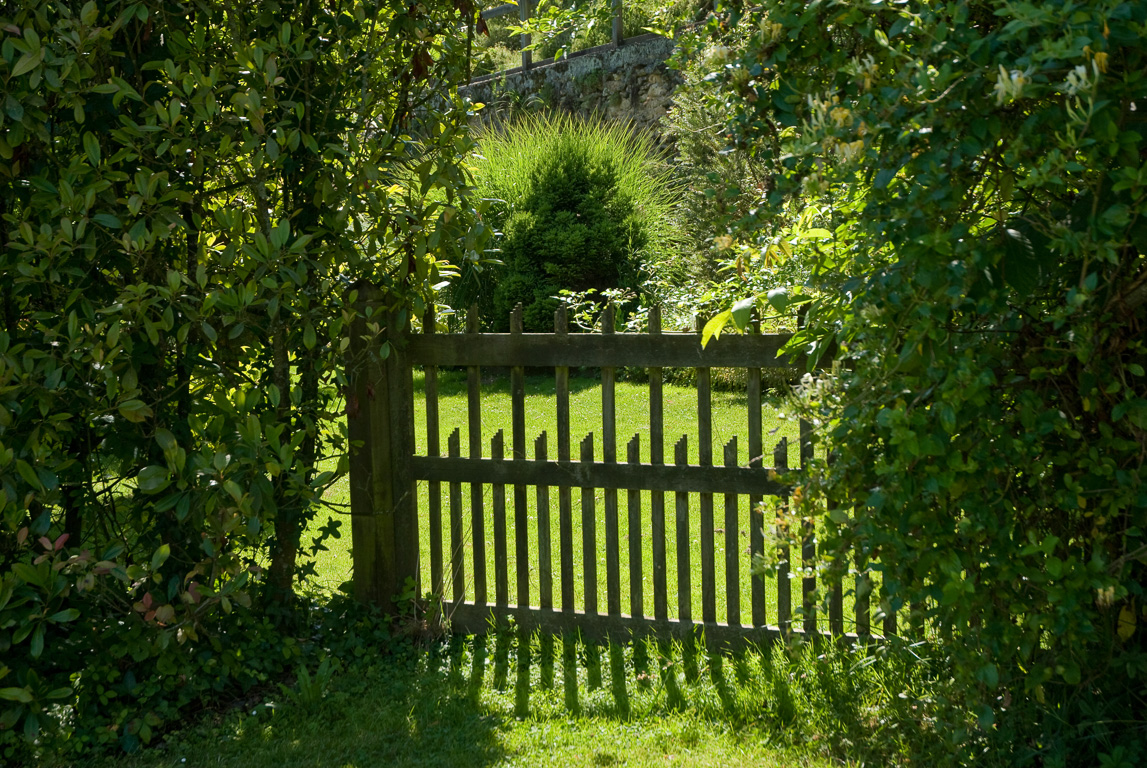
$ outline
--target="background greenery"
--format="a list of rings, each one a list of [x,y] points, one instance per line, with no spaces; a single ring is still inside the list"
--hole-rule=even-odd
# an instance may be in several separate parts
[[[521,66],[521,32],[527,30],[531,33],[535,61],[566,55],[589,48],[610,43],[612,39],[612,4],[603,0],[560,0],[535,4],[531,21],[523,26],[516,13],[487,20],[484,28],[473,40],[473,75],[477,77]],[[651,0],[636,0],[622,5],[623,37],[634,37],[653,31],[668,31],[674,24],[697,15],[705,5],[697,0],[678,0],[668,4]]]

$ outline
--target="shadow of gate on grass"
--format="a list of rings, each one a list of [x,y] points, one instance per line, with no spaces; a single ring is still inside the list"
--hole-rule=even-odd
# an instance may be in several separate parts
[[[477,697],[485,685],[508,697],[513,692],[513,716],[543,718],[587,715],[625,720],[665,710],[679,710],[691,707],[725,718],[731,723],[751,719],[760,703],[750,679],[763,680],[759,664],[767,662],[768,654],[752,647],[732,655],[706,651],[703,643],[643,639],[621,644],[586,642],[575,636],[536,632],[524,638],[520,629],[501,627],[484,636],[452,639],[449,647],[458,667],[465,665],[469,695]],[[727,664],[735,669],[735,681],[728,680]]]

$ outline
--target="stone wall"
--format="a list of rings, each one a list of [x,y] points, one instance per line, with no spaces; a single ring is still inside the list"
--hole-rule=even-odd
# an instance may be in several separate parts
[[[572,54],[555,63],[551,60],[535,63],[528,71],[517,68],[475,80],[461,91],[475,101],[487,104],[479,114],[483,122],[496,122],[520,109],[534,111],[539,107],[560,110],[584,116],[596,114],[610,121],[631,122],[637,126],[661,134],[660,122],[671,104],[674,89],[681,81],[680,73],[664,64],[674,49],[673,40],[652,34],[628,39],[620,46],[601,46]]]

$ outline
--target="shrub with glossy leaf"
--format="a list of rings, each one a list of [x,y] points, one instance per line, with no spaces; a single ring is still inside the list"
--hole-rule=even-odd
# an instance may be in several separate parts
[[[981,734],[949,733],[966,742],[995,732],[1017,762],[1092,764],[1135,752],[1147,735],[1147,467],[1147,116],[1147,6],[1116,0],[987,3],[839,4],[778,0],[746,14],[731,7],[708,29],[752,28],[753,37],[715,70],[734,103],[729,129],[741,147],[772,167],[778,188],[762,197],[750,231],[770,227],[790,200],[822,204],[831,217],[815,250],[817,299],[796,345],[818,352],[837,342],[845,367],[830,387],[810,390],[805,414],[817,418],[838,459],[807,476],[809,512],[827,503],[825,548],[879,560],[888,609],[914,605],[925,614],[980,720]]]
[[[448,88],[464,71],[465,51],[456,31],[467,15],[454,3],[356,0],[333,5],[315,0],[247,6],[195,0],[177,5],[156,0],[46,3],[18,0],[0,4],[0,79],[5,83],[0,128],[0,760],[10,766],[35,751],[141,741],[206,691],[247,685],[265,662],[253,649],[284,649],[283,643],[244,646],[239,635],[262,639],[270,609],[288,616],[306,525],[321,511],[323,492],[344,468],[349,447],[340,407],[349,327],[360,315],[352,286],[362,279],[386,289],[391,307],[419,306],[439,277],[432,253],[462,260],[479,248],[459,160],[469,149],[463,104],[450,98],[425,106],[416,94]],[[420,185],[401,185],[417,166]]]

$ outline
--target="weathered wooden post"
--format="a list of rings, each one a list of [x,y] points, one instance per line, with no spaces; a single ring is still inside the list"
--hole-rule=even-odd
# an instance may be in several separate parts
[[[529,70],[532,66],[532,51],[529,47],[531,43],[531,35],[527,34],[521,34],[521,61],[523,70]],[[520,21],[525,22],[529,21],[531,17],[531,0],[519,0],[518,5],[519,17]]]
[[[352,325],[346,368],[348,382],[346,410],[351,448],[350,467],[353,579],[355,599],[382,607],[388,613],[397,613],[397,598],[403,591],[408,578],[419,579],[419,547],[414,485],[409,462],[414,450],[412,373],[404,352],[410,317],[404,307],[387,311],[381,290],[362,282],[356,284],[358,313]]]

